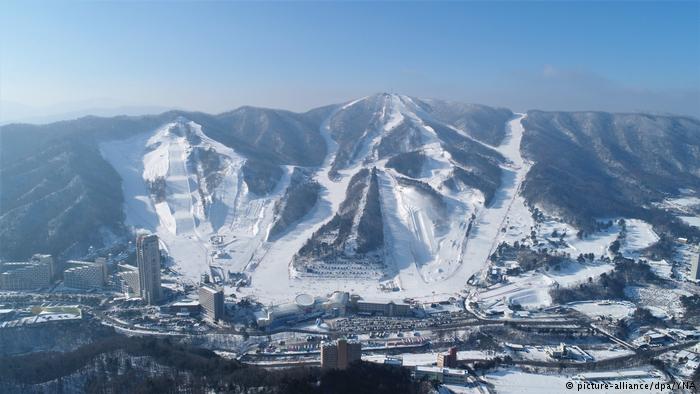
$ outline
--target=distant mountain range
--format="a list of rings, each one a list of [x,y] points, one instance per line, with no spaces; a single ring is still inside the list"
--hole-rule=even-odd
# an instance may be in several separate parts
[[[289,255],[294,275],[332,275],[338,271],[362,277],[379,275],[387,260],[400,258],[394,251],[402,245],[411,245],[411,257],[421,265],[425,280],[450,275],[451,260],[459,258],[473,218],[497,202],[500,189],[510,184],[509,174],[522,172],[524,179],[518,189],[528,202],[586,231],[594,228],[596,218],[620,216],[642,218],[665,230],[697,236],[698,232],[653,205],[684,190],[700,191],[700,121],[691,117],[591,112],[553,112],[531,111],[519,116],[506,109],[381,93],[345,103],[326,106],[302,113],[245,106],[219,115],[174,110],[156,115],[81,118],[42,125],[14,124],[0,126],[0,259],[20,259],[40,251],[67,257],[81,255],[90,245],[99,247],[129,235],[134,228],[146,228],[174,241],[221,234],[230,235],[240,241],[241,258],[250,258],[273,243],[300,238]],[[510,154],[506,148],[513,118],[523,125],[522,142]],[[513,157],[513,153],[525,159],[527,171]]]
[[[43,124],[79,118],[86,116],[93,116],[110,117],[122,115],[128,115],[135,116],[159,113],[174,109],[170,107],[147,105],[129,105],[114,99],[102,99],[84,100],[45,106],[32,106],[0,99],[0,126],[5,124],[18,123]]]

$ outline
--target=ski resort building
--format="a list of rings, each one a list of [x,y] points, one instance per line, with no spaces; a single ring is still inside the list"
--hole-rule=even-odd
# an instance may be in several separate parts
[[[119,271],[118,276],[120,279],[122,292],[128,297],[140,297],[141,294],[140,285],[139,273],[137,268],[132,266],[126,265],[119,265],[118,268]]]
[[[0,263],[0,290],[23,290],[34,289],[48,286],[52,283],[56,270],[55,262],[51,255],[43,255],[35,254],[29,261],[23,262],[8,262]]]
[[[107,277],[107,268],[103,261],[95,262],[87,262],[83,261],[69,260],[66,264],[67,269],[64,272],[64,285],[69,288],[80,289],[100,288],[105,285]]]
[[[643,343],[650,346],[654,346],[663,345],[667,343],[674,341],[667,333],[659,330],[653,330],[648,332],[640,338],[642,339]]]
[[[224,294],[222,289],[217,289],[213,284],[203,283],[199,289],[199,301],[206,317],[213,321],[217,321],[223,318],[225,313],[224,304]]]
[[[324,311],[313,308],[307,310],[295,303],[288,303],[279,305],[271,306],[257,313],[257,323],[259,327],[266,328],[271,328],[283,325],[292,325],[304,321],[313,319],[322,316]]]
[[[345,292],[336,291],[324,302],[322,303],[322,307],[325,312],[332,315],[334,317],[342,316],[345,315],[349,299],[349,293]]]
[[[555,347],[547,347],[545,351],[548,356],[555,359],[561,359],[566,358],[569,356],[569,352],[567,346],[563,343],[559,343],[561,344]]]
[[[415,368],[413,373],[414,379],[419,380],[425,377],[429,380],[435,380],[447,385],[465,385],[469,383],[469,374],[467,370],[456,369],[436,367],[420,366]]]
[[[320,297],[314,297],[308,294],[298,294],[293,303],[288,303],[277,305],[271,305],[256,313],[258,327],[270,328],[287,324],[293,324],[323,316],[330,316],[335,317],[345,315],[349,299],[349,293],[337,291],[326,298]]]
[[[365,314],[380,315],[391,317],[402,317],[413,316],[413,311],[410,304],[402,302],[388,301],[375,301],[361,300],[355,296],[350,300],[357,313]]]
[[[194,299],[186,299],[177,301],[171,303],[160,307],[161,312],[164,313],[171,314],[179,316],[186,317],[194,316],[199,314],[201,310],[201,306],[199,301]]]
[[[159,246],[158,236],[154,235],[139,235],[136,242],[137,262],[139,277],[141,297],[147,304],[152,305],[159,303],[162,295],[160,272],[160,262],[161,258]]]
[[[48,265],[50,272],[50,280],[53,281],[56,277],[59,272],[60,272],[59,267],[59,263],[49,254],[34,254],[30,261],[37,263],[44,264]]]
[[[349,342],[344,339],[340,339],[333,343],[325,343],[321,345],[321,367],[325,369],[345,369],[352,363],[361,359],[361,343],[357,342]]]

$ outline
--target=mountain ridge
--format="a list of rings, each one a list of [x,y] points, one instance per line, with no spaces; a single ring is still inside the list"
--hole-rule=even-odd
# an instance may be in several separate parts
[[[1,258],[22,258],[34,252],[45,251],[60,255],[70,250],[77,254],[75,238],[85,237],[98,246],[100,240],[84,234],[107,230],[125,236],[129,234],[115,205],[130,197],[112,190],[114,185],[123,185],[120,176],[105,169],[102,182],[113,187],[100,186],[97,180],[79,176],[79,161],[65,161],[64,157],[89,157],[98,168],[114,168],[104,157],[94,154],[96,146],[125,140],[151,131],[181,117],[201,127],[202,134],[241,155],[241,177],[251,193],[249,201],[258,201],[264,213],[274,205],[285,219],[276,226],[271,214],[260,234],[275,226],[274,234],[261,237],[272,240],[287,233],[324,202],[324,192],[332,183],[318,187],[318,175],[314,175],[330,159],[329,174],[334,184],[358,168],[377,167],[377,177],[409,190],[419,186],[414,181],[423,182],[448,201],[459,201],[467,212],[482,206],[487,207],[500,187],[503,169],[510,165],[496,148],[508,137],[506,124],[515,115],[508,109],[383,93],[379,93],[343,103],[324,106],[301,112],[245,106],[217,114],[174,110],[155,115],[103,117],[90,116],[43,125],[12,124],[0,126],[0,173],[3,187],[0,211],[0,224],[7,229],[0,238],[3,245]],[[530,204],[547,207],[575,225],[588,228],[596,216],[618,214],[647,216],[642,209],[624,209],[625,202],[633,201],[633,205],[648,204],[674,194],[673,188],[683,187],[700,190],[693,161],[698,158],[698,122],[694,117],[588,111],[564,112],[532,110],[523,122],[525,129],[520,151],[534,165],[524,182],[523,194]],[[109,219],[96,219],[82,235],[76,233],[59,242],[45,240],[31,245],[22,240],[37,234],[36,228],[49,228],[51,221],[69,220],[60,215],[74,204],[70,200],[57,204],[44,220],[29,219],[29,214],[45,196],[61,192],[62,186],[39,180],[49,174],[50,169],[35,162],[26,170],[39,176],[30,195],[25,174],[16,165],[31,158],[38,151],[50,152],[44,160],[58,162],[66,175],[78,174],[77,182],[89,190],[102,191],[122,198],[103,198],[104,203],[87,200],[91,212],[112,212]],[[590,182],[603,190],[614,179],[607,174],[616,165],[626,169],[625,177],[616,181],[618,194],[625,195],[617,203],[611,196],[611,209],[601,209],[583,198],[585,194],[576,188],[575,174],[585,174],[590,167],[588,162],[598,163]],[[558,117],[569,122],[585,116],[597,119],[598,126],[585,132],[598,143],[594,148],[584,147],[581,131],[576,133],[579,142],[567,141],[567,127],[550,120]],[[219,175],[207,174],[206,161],[204,167],[188,169],[201,183],[206,194],[206,184],[230,173],[224,163]],[[623,144],[642,132],[643,152],[652,159],[643,162]],[[285,196],[319,196],[314,204],[291,203],[289,212],[283,213]],[[291,186],[290,178],[295,169],[306,169],[305,181],[296,176],[296,184],[307,185],[285,193]],[[18,206],[8,201],[26,194],[23,208],[10,214]],[[627,119],[628,124],[622,128],[599,119]],[[682,150],[671,138],[675,133],[684,136]],[[203,158],[216,156],[214,151],[200,150]],[[427,213],[423,219],[433,222],[439,218]],[[641,187],[649,179],[654,179],[651,189]],[[423,227],[430,237],[443,236]],[[643,191],[645,198],[636,198],[634,190]],[[615,138],[605,135],[611,130],[618,134]],[[412,181],[398,181],[398,174]],[[591,208],[575,208],[582,202]],[[588,160],[575,160],[585,153]],[[47,151],[53,144],[61,148]],[[424,204],[416,200],[408,204]]]

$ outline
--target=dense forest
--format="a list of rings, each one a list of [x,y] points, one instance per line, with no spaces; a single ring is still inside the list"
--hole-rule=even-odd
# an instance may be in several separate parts
[[[597,218],[622,216],[641,219],[653,224],[658,233],[670,232],[676,236],[700,239],[700,230],[688,226],[662,209],[656,208],[653,203],[678,195],[680,189],[700,189],[699,165],[700,161],[700,121],[694,118],[637,114],[614,114],[599,112],[554,112],[530,111],[522,123],[525,129],[521,146],[523,156],[534,163],[523,185],[523,194],[530,204],[541,206],[587,233],[595,228]]]
[[[247,366],[235,360],[223,358],[209,350],[184,345],[170,339],[131,337],[112,335],[103,339],[67,352],[40,352],[17,356],[0,357],[0,392],[6,393],[51,392],[67,392],[72,391],[106,393],[169,393],[173,392],[286,393],[425,393],[432,391],[431,383],[412,381],[408,370],[396,367],[360,362],[343,371],[304,367],[273,370]]]

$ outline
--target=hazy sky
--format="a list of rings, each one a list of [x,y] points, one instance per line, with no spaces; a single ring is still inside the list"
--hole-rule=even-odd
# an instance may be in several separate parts
[[[505,106],[515,109],[589,109],[619,111],[642,110],[700,115],[700,2],[672,3],[523,3],[215,3],[187,2],[111,3],[5,2],[0,2],[0,96],[6,108],[36,107],[71,108],[95,106],[159,106],[218,112],[246,104],[300,110],[384,91]]]

